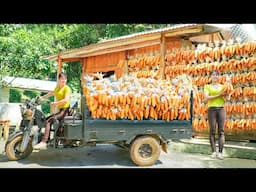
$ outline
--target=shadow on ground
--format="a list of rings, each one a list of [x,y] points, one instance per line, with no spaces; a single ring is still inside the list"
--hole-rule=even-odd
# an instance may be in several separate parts
[[[52,167],[56,168],[61,167],[69,168],[80,167],[84,167],[84,168],[93,166],[102,167],[113,167],[117,166],[130,167],[137,167],[130,158],[129,151],[126,150],[113,145],[105,145],[103,145],[79,147],[67,148],[54,149],[50,147],[47,149],[38,151],[34,150],[27,158],[17,161],[12,161],[14,167],[18,167],[18,166],[27,168],[28,167]],[[5,162],[9,163],[7,158],[5,154],[1,152],[0,156],[0,161],[1,163]],[[163,164],[159,159],[156,163],[156,165]]]

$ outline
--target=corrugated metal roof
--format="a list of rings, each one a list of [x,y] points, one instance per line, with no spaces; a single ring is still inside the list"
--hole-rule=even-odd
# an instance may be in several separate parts
[[[2,81],[9,87],[23,89],[35,90],[39,91],[46,92],[54,90],[54,89],[56,85],[56,81],[49,81],[33,79],[17,77],[13,77],[5,76],[6,77],[2,77]]]
[[[98,42],[109,42],[121,40],[125,39],[130,38],[136,37],[148,34],[159,33],[172,30],[177,29],[186,28],[184,27],[195,26],[199,24],[177,24],[169,27],[158,29],[146,31],[132,34],[127,35],[114,38],[100,41]]]
[[[113,49],[119,46],[122,46],[129,49],[128,45],[140,42],[151,40],[158,40],[158,43],[160,43],[160,38],[161,34],[170,34],[173,36],[179,36],[183,37],[201,34],[197,32],[192,32],[190,33],[185,30],[202,27],[203,28],[201,33],[209,33],[216,32],[221,30],[220,28],[213,25],[199,24],[177,24],[172,26],[164,28],[136,33],[115,38],[107,40],[100,41],[97,43],[86,46],[79,48],[67,50],[54,54],[47,56],[42,57],[42,59],[53,60],[51,61],[57,60],[59,55],[62,59],[77,58],[81,58],[90,56],[94,56],[100,54],[106,50],[112,49],[111,52],[118,51],[118,49],[114,50]],[[177,34],[173,33],[177,32]]]
[[[241,39],[241,43],[245,43],[249,41],[254,41],[255,39],[256,25],[254,24],[237,24],[233,26],[227,31],[221,31],[221,32],[225,39],[232,39],[234,40],[239,37]],[[252,30],[254,31],[251,31]]]

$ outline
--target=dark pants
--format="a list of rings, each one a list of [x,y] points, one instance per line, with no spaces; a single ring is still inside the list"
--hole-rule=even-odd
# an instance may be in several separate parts
[[[66,109],[60,109],[60,111],[58,113],[50,115],[50,116],[46,118],[45,132],[43,138],[42,137],[42,142],[47,142],[49,137],[50,132],[50,128],[56,118],[57,119],[60,121],[65,117],[68,112],[69,108],[64,108]]]
[[[218,138],[219,152],[222,152],[223,150],[224,145],[225,141],[224,130],[226,116],[226,112],[224,108],[225,107],[210,107],[208,110],[208,119],[210,130],[210,141],[212,152],[215,152],[216,150],[215,142],[216,124],[217,122],[218,128]]]

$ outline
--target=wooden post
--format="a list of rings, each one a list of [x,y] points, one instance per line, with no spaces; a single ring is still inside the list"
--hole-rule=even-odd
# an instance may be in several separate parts
[[[164,77],[165,60],[166,42],[165,34],[161,34],[160,49],[160,57],[161,55],[160,64],[160,70],[159,68],[160,72],[160,76],[162,80]]]
[[[59,75],[62,71],[62,60],[60,56],[60,54],[58,54],[58,59],[57,72],[56,81],[58,86],[59,81],[58,83],[59,80],[58,77]],[[56,112],[56,108],[54,109],[52,109],[51,105],[50,107],[50,111],[51,113],[55,113]]]
[[[210,37],[210,42],[212,42],[213,44],[214,40],[214,34],[211,34]]]
[[[57,76],[56,80],[57,78],[57,84],[58,82],[58,76],[62,71],[62,60],[60,56],[60,54],[58,54],[58,61],[57,72]]]
[[[122,77],[125,75],[128,75],[128,52],[126,49],[125,54],[125,58],[124,65],[123,68],[124,66]]]
[[[10,120],[8,120],[5,122],[4,129],[4,133],[3,137],[5,141],[8,139],[9,135],[9,131],[10,125],[9,126]]]
[[[81,77],[82,88],[85,83],[84,75],[86,74],[86,68],[87,58],[86,57],[82,59],[82,71],[80,79]]]
[[[10,124],[10,120],[0,120],[0,139],[2,136],[2,132],[3,134],[3,139],[6,141],[8,139],[9,133]],[[3,129],[3,133],[2,131]]]

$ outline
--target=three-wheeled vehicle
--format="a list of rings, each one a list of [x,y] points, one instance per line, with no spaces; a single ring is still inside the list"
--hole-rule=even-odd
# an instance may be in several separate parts
[[[52,134],[48,143],[48,147],[61,148],[65,145],[78,146],[95,145],[100,143],[113,144],[126,149],[130,152],[130,157],[135,164],[141,166],[149,166],[154,164],[159,158],[161,149],[167,153],[167,147],[168,141],[172,139],[189,138],[192,136],[192,122],[193,100],[193,95],[191,91],[190,106],[190,120],[174,120],[170,121],[149,119],[147,120],[137,120],[119,119],[115,120],[97,119],[92,119],[83,94],[81,98],[81,112],[70,114],[60,122],[57,119],[52,125],[51,130]],[[45,124],[45,114],[36,107],[42,103],[37,97],[30,100],[27,100],[22,108],[23,119],[20,126],[20,129],[11,134],[8,139],[5,146],[5,150],[8,160],[19,160],[28,157],[33,151],[33,145],[37,144],[41,139],[43,135],[43,131],[41,131]],[[77,105],[77,103],[70,108],[74,110]]]

